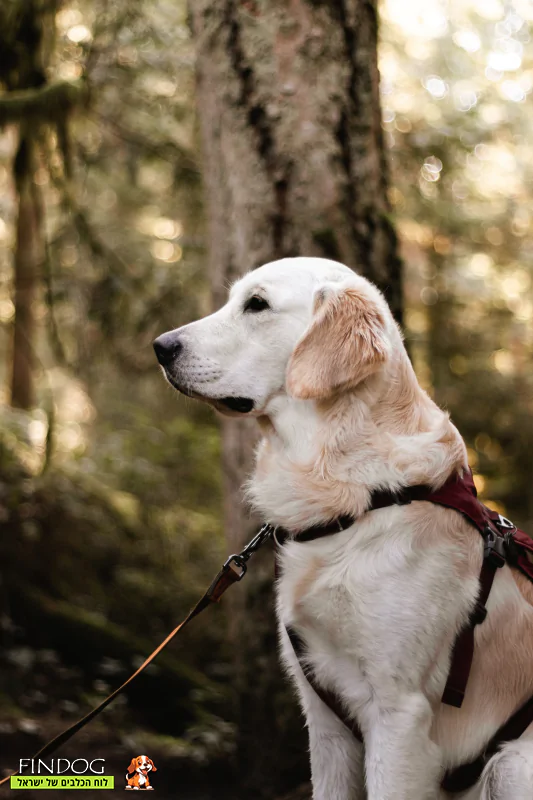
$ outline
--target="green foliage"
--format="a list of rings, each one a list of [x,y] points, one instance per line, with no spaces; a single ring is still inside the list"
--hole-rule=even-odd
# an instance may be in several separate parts
[[[223,551],[218,521],[205,504],[203,509],[186,510],[181,503],[153,504],[141,505],[140,496],[103,482],[87,469],[88,460],[65,467],[52,467],[43,474],[38,474],[23,463],[29,444],[20,441],[16,433],[24,430],[24,413],[3,412],[2,420],[4,431],[0,439],[1,493],[1,512],[5,528],[2,545],[4,565],[9,567],[6,580],[13,585],[24,585],[57,601],[66,602],[91,615],[93,619],[124,627],[131,635],[144,635],[149,630],[152,641],[166,633],[177,618],[184,615],[202,587],[219,564]],[[131,480],[131,470],[125,470],[124,485]],[[141,479],[134,473],[133,486]],[[30,415],[26,429],[33,423]],[[116,469],[114,479],[120,480]]]
[[[102,699],[111,689],[125,679],[189,610],[220,564],[223,549],[217,532],[217,521],[207,510],[185,513],[180,505],[158,510],[141,508],[137,496],[110,487],[72,464],[67,468],[52,467],[40,475],[30,454],[32,415],[3,411],[0,441],[0,515],[4,524],[0,548],[3,645],[0,696],[7,718],[16,720],[22,708],[26,714],[56,713],[56,703],[74,718]],[[216,611],[196,630],[169,647],[127,693],[125,700],[135,711],[129,712],[120,702],[112,713],[115,726],[125,727],[131,718],[173,736],[185,736],[182,757],[197,760],[202,750],[200,733],[218,725],[216,713],[227,713],[228,689],[225,684],[224,628]],[[210,749],[206,743],[203,753],[219,758],[217,743]],[[217,672],[216,682],[205,676]],[[231,748],[231,736],[224,745]]]
[[[381,62],[384,128],[391,153],[393,172],[392,203],[404,249],[407,340],[420,378],[441,405],[445,405],[470,446],[469,457],[484,497],[533,530],[533,506],[531,502],[533,425],[532,415],[533,383],[529,366],[533,357],[533,241],[530,209],[533,160],[531,156],[529,102],[532,86],[533,48],[530,35],[531,9],[526,3],[472,2],[462,3],[416,2],[408,15],[399,0],[383,2]]]

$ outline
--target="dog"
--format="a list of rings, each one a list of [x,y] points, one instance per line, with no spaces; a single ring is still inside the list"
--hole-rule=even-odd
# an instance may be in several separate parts
[[[255,417],[262,435],[247,493],[252,506],[267,521],[292,533],[347,515],[358,518],[353,525],[337,534],[306,543],[287,540],[278,555],[277,610],[282,657],[296,687],[308,727],[314,800],[434,800],[449,797],[439,786],[444,771],[475,759],[502,724],[533,694],[533,584],[508,564],[496,572],[485,622],[476,628],[474,658],[464,703],[460,709],[441,704],[454,642],[475,607],[484,548],[480,535],[460,514],[424,501],[366,512],[372,491],[423,484],[437,490],[454,472],[461,476],[468,468],[465,444],[455,426],[418,384],[397,325],[382,294],[370,282],[338,262],[301,256],[272,262],[250,272],[232,286],[227,304],[214,314],[162,335],[153,344],[169,384],[184,394],[206,402],[225,415]],[[505,745],[490,759],[475,786],[455,798],[466,800],[531,800],[533,796],[533,728],[532,724],[519,739]],[[363,747],[309,685],[286,630],[296,630],[305,643],[307,663],[322,688],[334,692],[363,733]]]
[[[157,770],[151,758],[144,755],[133,757],[126,774],[126,780],[127,784],[125,790],[153,790],[149,778],[149,773]]]

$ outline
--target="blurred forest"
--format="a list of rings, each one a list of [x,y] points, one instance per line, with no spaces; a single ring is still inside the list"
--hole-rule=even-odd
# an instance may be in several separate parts
[[[185,0],[5,0],[0,5],[0,549],[0,769],[7,774],[42,744],[105,697],[179,621],[211,580],[226,552],[223,528],[224,484],[219,423],[211,411],[165,387],[150,346],[155,335],[209,312],[214,299],[208,269],[209,230],[203,185],[209,182],[200,144],[195,77],[195,42]],[[465,437],[481,497],[529,530],[533,530],[533,219],[533,162],[530,106],[533,87],[533,3],[528,0],[383,0],[380,10],[381,119],[390,163],[389,217],[399,236],[403,261],[403,316],[406,341],[421,383],[450,414]],[[214,608],[151,666],[144,677],[63,751],[105,758],[119,776],[137,751],[149,753],[159,767],[155,785],[185,799],[233,796],[238,730],[228,617],[223,608]],[[264,796],[287,792],[306,780],[305,737],[299,732]],[[246,24],[260,26],[262,1],[247,0],[238,11]],[[286,700],[272,697],[278,721],[284,719]]]

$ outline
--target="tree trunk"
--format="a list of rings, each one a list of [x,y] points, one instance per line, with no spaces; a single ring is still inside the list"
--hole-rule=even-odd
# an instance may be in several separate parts
[[[30,408],[34,401],[34,359],[35,303],[40,268],[44,260],[44,243],[43,216],[39,191],[34,181],[36,166],[36,146],[42,121],[47,120],[68,101],[67,108],[71,108],[71,90],[62,88],[46,93],[41,91],[46,84],[46,67],[49,62],[55,31],[55,14],[60,0],[16,0],[0,5],[0,82],[7,90],[0,99],[0,123],[19,122],[19,144],[13,167],[14,182],[17,195],[18,211],[14,260],[14,299],[15,313],[12,358],[11,405],[26,409]]]
[[[34,354],[33,349],[35,325],[34,305],[39,277],[39,270],[44,260],[44,243],[42,227],[42,212],[37,188],[34,183],[35,162],[31,135],[23,133],[23,125],[14,167],[18,206],[14,263],[14,298],[15,312],[12,362],[11,405],[24,409],[30,409],[34,402],[33,376],[34,372]]]
[[[198,102],[204,152],[204,175],[210,238],[210,268],[215,306],[223,304],[228,284],[246,271],[274,259],[297,255],[315,255],[339,260],[374,281],[384,291],[397,318],[401,319],[401,272],[387,198],[387,172],[380,117],[377,59],[377,12],[373,0],[195,0],[191,4],[192,25],[198,48]],[[279,675],[274,637],[271,555],[264,554],[262,563],[254,565],[232,609],[232,623],[238,656],[237,683],[241,710],[239,759],[243,796],[267,797],[290,787],[282,785],[294,725],[282,729],[274,711]],[[240,487],[250,469],[255,432],[249,424],[231,420],[223,422],[223,465],[226,492],[225,519],[229,549],[234,552],[252,532],[255,523],[244,512]]]

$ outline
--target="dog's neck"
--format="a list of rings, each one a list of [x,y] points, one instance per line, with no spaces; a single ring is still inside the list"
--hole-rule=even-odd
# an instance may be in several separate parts
[[[346,514],[360,515],[367,507],[371,490],[379,488],[397,489],[403,486],[423,483],[436,487],[442,484],[453,471],[466,466],[465,444],[446,414],[440,410],[419,386],[406,354],[401,352],[395,362],[388,365],[386,372],[374,376],[355,390],[321,402],[296,400],[283,393],[273,399],[269,406],[268,416],[260,421],[263,437],[257,452],[255,473],[248,486],[248,495],[253,505],[265,519],[294,531]]]

